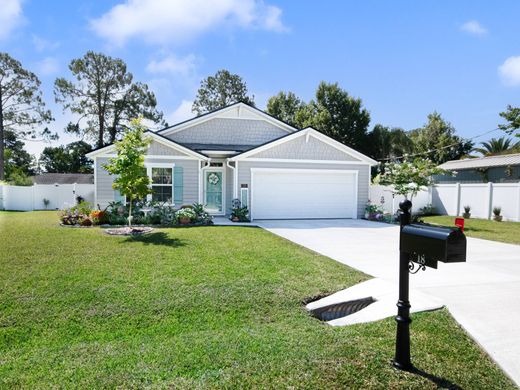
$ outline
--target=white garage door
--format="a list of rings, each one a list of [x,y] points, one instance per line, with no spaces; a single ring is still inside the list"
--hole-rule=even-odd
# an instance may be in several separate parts
[[[284,169],[256,169],[252,168],[252,200],[251,211],[253,219],[294,219],[317,218],[357,218],[357,172],[340,170]]]

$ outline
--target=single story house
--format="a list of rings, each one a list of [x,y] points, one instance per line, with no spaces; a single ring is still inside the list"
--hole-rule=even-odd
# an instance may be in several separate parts
[[[484,157],[449,161],[440,165],[439,168],[456,172],[455,176],[443,175],[439,175],[434,178],[437,183],[448,183],[452,182],[469,183],[475,183],[492,182],[497,183],[516,182],[520,182],[520,153],[513,154],[499,155]]]
[[[33,184],[45,185],[78,184],[94,184],[94,174],[68,173],[43,173],[43,174],[32,176],[31,177]]]
[[[370,166],[378,163],[357,151],[340,143],[312,128],[297,129],[252,106],[239,102],[155,132],[149,131],[145,133],[151,140],[145,159],[145,163],[153,191],[148,200],[168,202],[177,206],[201,202],[212,215],[225,215],[231,212],[232,199],[238,198],[244,206],[249,208],[251,219],[348,218],[362,217],[369,194]],[[109,158],[115,155],[114,145],[109,145],[86,154],[94,161],[95,203],[103,207],[110,202],[121,199],[120,194],[112,189],[113,178],[102,166]]]

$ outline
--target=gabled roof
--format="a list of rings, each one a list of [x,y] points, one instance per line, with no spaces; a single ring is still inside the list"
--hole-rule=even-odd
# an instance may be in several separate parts
[[[198,116],[160,130],[156,133],[164,134],[171,134],[202,123],[212,119],[217,118],[256,119],[262,119],[290,133],[298,131],[298,129],[288,124],[257,108],[243,102],[237,102],[227,106]],[[245,116],[244,113],[248,113]]]
[[[31,179],[34,184],[92,184],[94,183],[94,174],[68,173],[43,173],[43,174],[32,176]]]
[[[180,151],[184,153],[189,156],[206,161],[210,158],[204,155],[173,141],[170,139],[150,130],[148,130],[144,133],[146,137],[149,137],[158,142],[166,146]],[[115,144],[111,144],[104,147],[96,149],[86,154],[86,157],[91,158],[107,153],[111,151],[115,148]]]
[[[247,158],[257,153],[261,152],[303,136],[312,136],[347,154],[356,158],[360,161],[372,165],[377,165],[378,162],[363,154],[341,143],[310,127],[298,131],[276,139],[246,151],[235,156],[230,159],[231,161],[235,161]]]
[[[443,163],[438,167],[447,170],[468,169],[479,168],[495,167],[513,165],[520,165],[520,153],[515,153],[517,154],[512,154],[491,156],[476,158],[469,158],[461,160],[454,160]]]

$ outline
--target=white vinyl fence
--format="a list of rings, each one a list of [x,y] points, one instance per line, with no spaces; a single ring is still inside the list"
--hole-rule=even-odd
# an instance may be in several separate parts
[[[460,216],[464,211],[464,206],[471,206],[471,217],[477,218],[492,219],[494,207],[501,207],[501,214],[505,220],[514,221],[520,221],[520,183],[487,183],[467,184],[456,183],[452,184],[439,184],[419,193],[413,200],[413,210],[416,211],[428,204],[432,204],[440,215]],[[382,205],[385,211],[393,213],[399,208],[398,203],[404,199],[401,195],[394,197],[390,187],[371,185],[370,190],[370,199],[373,204]]]
[[[22,211],[39,210],[47,209],[52,210],[62,209],[76,205],[76,196],[80,196],[89,202],[94,202],[94,184],[72,184],[50,185],[40,185],[36,184],[32,186],[22,186],[0,185],[0,209],[9,210],[18,210]],[[45,208],[44,199],[49,200],[49,204]]]

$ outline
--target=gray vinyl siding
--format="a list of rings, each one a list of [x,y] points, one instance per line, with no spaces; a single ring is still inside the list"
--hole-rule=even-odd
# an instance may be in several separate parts
[[[437,183],[454,183],[458,182],[463,183],[480,183],[485,182],[483,174],[479,173],[476,169],[466,169],[462,170],[456,170],[457,174],[455,176],[443,175],[436,175],[434,178]],[[520,166],[516,165],[517,166],[511,166],[509,170],[505,167],[490,167],[487,172],[487,181],[496,183],[507,182],[520,182]]]
[[[157,158],[155,159],[148,159],[144,162],[147,164],[160,163],[168,163],[179,167],[183,167],[183,204],[192,204],[198,202],[199,184],[199,160],[186,160],[164,159]],[[96,182],[97,202],[100,206],[102,208],[106,207],[110,202],[114,201],[114,190],[112,189],[113,177],[106,172],[102,167],[102,164],[107,162],[108,158],[96,158]]]
[[[290,159],[328,160],[343,161],[358,161],[360,160],[339,150],[311,136],[307,140],[305,136],[301,136],[291,141],[285,142],[269,149],[250,156],[252,158],[267,158]]]
[[[288,132],[264,120],[240,119],[216,118],[171,134],[163,134],[168,138],[180,143],[226,144],[233,145],[259,145],[288,134]]]
[[[271,168],[294,169],[320,169],[357,170],[358,172],[358,200],[357,215],[360,219],[364,214],[365,205],[369,198],[369,165],[347,164],[315,163],[300,163],[260,162],[248,162],[246,159],[238,162],[238,188],[240,188],[242,184],[247,184],[249,188],[249,204],[251,204],[251,168]]]
[[[113,180],[113,176],[108,173],[101,165],[108,163],[108,158],[96,158],[95,163],[95,170],[96,174],[95,178],[96,192],[96,200],[97,204],[99,204],[101,208],[105,208],[109,203],[114,201],[114,191],[112,187]]]
[[[152,141],[149,146],[149,148],[147,154],[150,155],[171,156],[188,156],[185,154],[178,150],[171,147],[166,146],[156,141]]]

